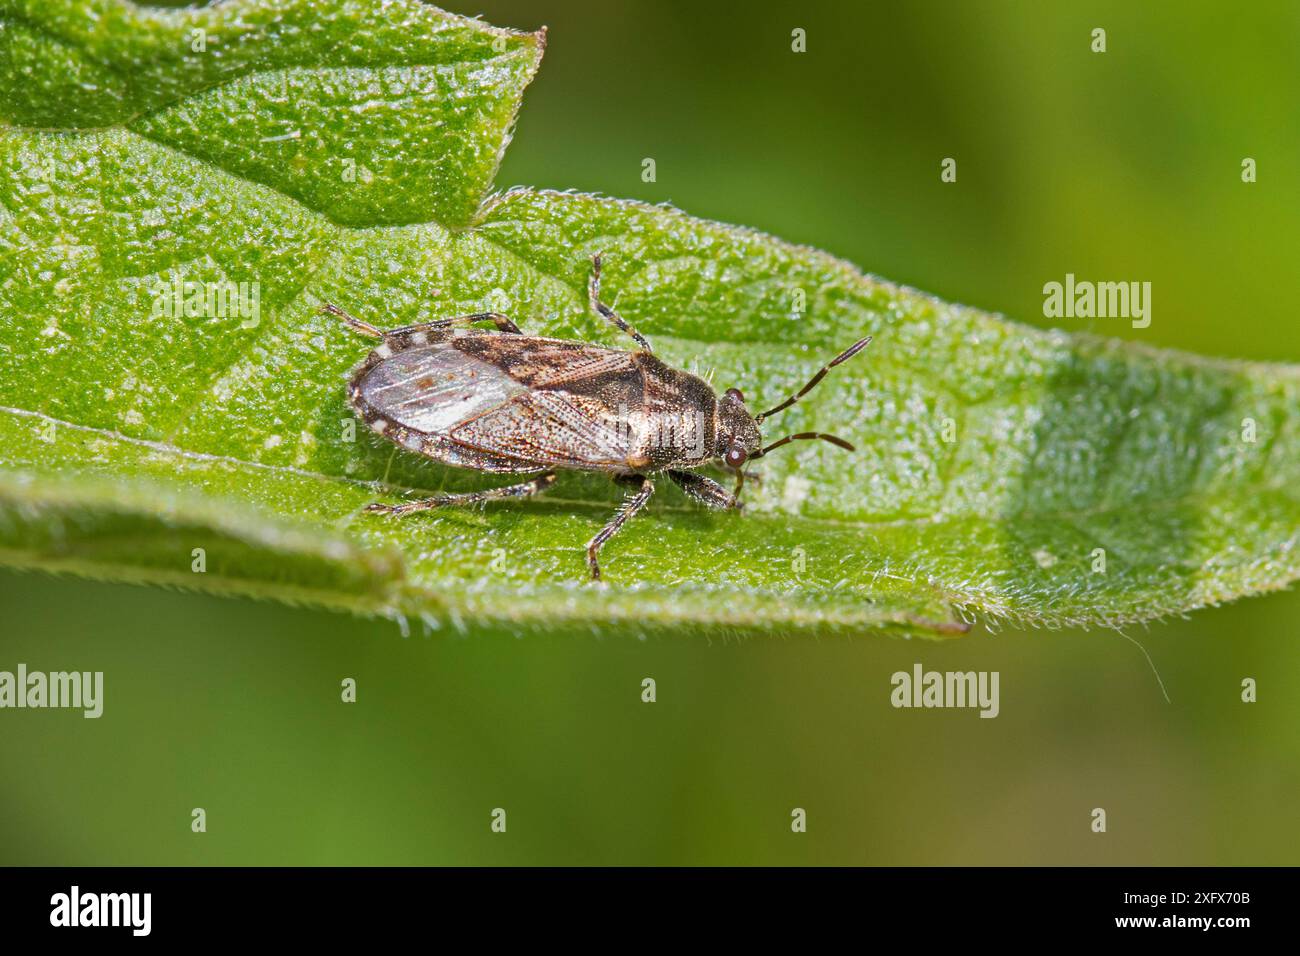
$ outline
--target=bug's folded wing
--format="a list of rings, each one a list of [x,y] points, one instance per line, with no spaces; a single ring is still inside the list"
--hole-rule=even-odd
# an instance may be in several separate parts
[[[614,409],[598,398],[562,391],[535,391],[516,396],[506,403],[455,427],[449,435],[455,441],[489,453],[575,469],[598,469],[624,466],[631,452],[631,436],[626,411]]]
[[[477,335],[454,339],[451,344],[454,349],[499,368],[520,384],[531,389],[555,389],[593,393],[615,387],[637,386],[642,378],[632,353],[577,342],[524,336]]]
[[[375,366],[360,383],[361,398],[386,419],[427,435],[445,435],[458,423],[508,402],[513,396],[526,392],[526,387],[497,366],[456,350],[436,347],[413,349],[397,353]]]

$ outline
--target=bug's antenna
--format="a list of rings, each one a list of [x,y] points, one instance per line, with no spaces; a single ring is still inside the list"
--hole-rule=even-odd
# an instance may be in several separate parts
[[[830,369],[846,361],[867,346],[872,340],[872,336],[868,336],[855,343],[819,370],[807,384],[795,394],[777,406],[756,416],[755,421],[760,423],[765,419],[792,406],[817,385],[823,379]]]
[[[805,432],[787,436],[761,449],[757,452],[748,456],[750,460],[762,457],[775,449],[794,441],[801,440],[823,440],[849,451],[856,451],[856,447],[849,442],[837,436],[822,433],[810,432]]]

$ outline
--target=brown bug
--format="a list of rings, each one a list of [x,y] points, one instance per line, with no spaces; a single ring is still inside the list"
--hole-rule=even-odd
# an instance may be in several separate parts
[[[827,372],[864,348],[872,339],[862,338],[823,367],[802,389],[775,407],[754,417],[746,409],[743,393],[730,387],[719,398],[705,380],[659,361],[645,338],[599,299],[601,255],[595,255],[589,287],[591,309],[635,340],[639,348],[630,352],[585,343],[524,335],[510,319],[497,313],[479,313],[383,331],[329,304],[321,307],[363,334],[383,340],[353,372],[347,392],[350,405],[372,430],[404,448],[451,465],[492,473],[543,473],[522,483],[483,491],[442,495],[397,505],[370,504],[366,511],[399,516],[439,507],[533,495],[554,484],[556,469],[599,471],[635,489],[603,529],[586,545],[592,579],[601,578],[598,556],[601,547],[646,504],[655,489],[649,475],[664,471],[688,496],[711,508],[738,508],[745,464],[795,440],[821,439],[851,451],[854,446],[839,437],[811,432],[792,434],[764,447],[759,426],[766,418],[790,407],[820,382]],[[737,478],[733,493],[693,470],[719,459]],[[471,328],[474,323],[494,322],[497,332]]]

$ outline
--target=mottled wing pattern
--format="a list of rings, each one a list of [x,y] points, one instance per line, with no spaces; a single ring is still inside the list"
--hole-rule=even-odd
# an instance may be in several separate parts
[[[577,469],[593,469],[624,466],[632,449],[626,415],[620,419],[603,401],[588,396],[560,391],[535,390],[515,397],[508,402],[454,428],[450,436],[456,441],[493,454],[526,459]]]
[[[399,351],[376,364],[358,382],[359,397],[370,412],[367,421],[382,420],[385,432],[402,446],[452,465],[502,473],[524,473],[538,470],[536,462],[497,456],[456,443],[445,434],[458,422],[506,402],[527,389],[495,366],[447,347],[438,345]],[[390,429],[393,424],[403,430]]]
[[[454,348],[502,369],[526,390],[499,407],[485,411],[452,430],[454,440],[494,454],[525,458],[571,468],[605,468],[625,465],[632,449],[631,422],[643,403],[645,381],[632,353],[573,342],[541,338],[485,335],[454,339]]]
[[[632,388],[639,394],[642,387],[642,377],[633,353],[575,342],[543,338],[494,335],[461,336],[452,342],[455,349],[498,367],[523,386],[532,389],[565,389],[582,384],[582,391],[588,394],[623,393]]]
[[[633,446],[629,427],[644,401],[644,378],[632,353],[566,341],[510,335],[475,334],[396,352],[374,366],[359,382],[360,397],[390,421],[437,442],[436,456],[450,463],[515,471],[528,470],[529,465],[595,469],[624,466]],[[463,459],[469,451],[480,457]]]

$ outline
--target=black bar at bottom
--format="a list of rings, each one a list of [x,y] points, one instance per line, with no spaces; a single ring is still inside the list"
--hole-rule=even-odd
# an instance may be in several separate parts
[[[620,938],[699,943],[712,938],[734,945],[749,937],[768,943],[784,931],[807,942],[843,930],[864,941],[905,933],[907,938],[935,941],[1106,937],[1180,941],[1202,938],[1230,944],[1260,930],[1285,931],[1292,871],[1272,869],[510,869],[355,869],[11,868],[0,871],[0,918],[6,942],[33,936],[75,938],[79,944],[136,938],[208,944],[284,938],[299,943],[373,943],[390,933],[422,934],[429,942],[450,941],[447,932],[482,934],[485,940],[513,933],[533,942],[556,938],[575,941],[598,931],[610,946]]]

